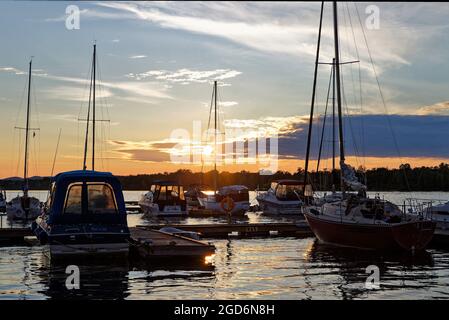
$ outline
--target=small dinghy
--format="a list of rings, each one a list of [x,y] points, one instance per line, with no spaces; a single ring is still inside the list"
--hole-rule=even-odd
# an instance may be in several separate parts
[[[32,230],[42,245],[49,245],[50,256],[56,256],[92,254],[123,254],[128,255],[130,233],[128,228],[125,204],[121,185],[118,179],[110,173],[85,170],[80,170],[61,173],[55,176],[52,182],[51,191],[43,213],[32,225]]]
[[[199,233],[191,231],[187,231],[179,229],[172,227],[164,227],[160,229],[159,230],[159,231],[171,234],[185,237],[190,238],[196,240],[200,240],[200,236]]]

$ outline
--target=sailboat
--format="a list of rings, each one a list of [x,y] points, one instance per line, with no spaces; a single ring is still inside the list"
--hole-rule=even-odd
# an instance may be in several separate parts
[[[127,217],[124,198],[121,184],[118,178],[108,172],[95,171],[95,121],[102,121],[95,118],[96,58],[96,45],[94,45],[93,52],[92,68],[85,140],[83,166],[82,170],[78,170],[59,173],[52,180],[50,194],[44,208],[44,214],[38,217],[32,225],[32,229],[42,245],[49,245],[49,251],[50,257],[58,258],[76,255],[101,255],[105,257],[124,257],[128,255],[130,233],[127,223]],[[90,122],[92,125],[92,169],[87,171],[87,158]],[[92,119],[90,118],[91,96],[92,94]]]
[[[28,173],[28,159],[29,149],[30,131],[35,130],[35,129],[30,128],[30,106],[31,88],[32,66],[32,58],[29,63],[28,80],[27,108],[26,117],[26,124],[25,128],[16,128],[25,130],[24,164],[23,185],[23,195],[18,195],[10,201],[6,203],[7,218],[11,220],[22,220],[35,219],[41,212],[41,202],[37,198],[29,196],[28,192],[29,188]]]
[[[333,1],[333,25],[334,33],[336,96],[338,115],[340,158],[340,180],[341,196],[331,200],[324,201],[320,204],[308,206],[304,213],[305,218],[313,232],[319,241],[335,245],[377,250],[404,250],[413,252],[424,249],[431,240],[435,229],[435,223],[421,216],[404,212],[396,205],[379,197],[369,198],[366,193],[367,187],[357,179],[354,168],[345,163],[345,145],[343,131],[342,98],[340,70],[338,27],[337,2]],[[317,68],[319,61],[319,53],[324,3],[322,1],[315,68],[314,80],[306,157],[306,166],[305,176],[307,180],[307,170],[310,152],[311,126],[313,118],[314,101],[316,88]]]
[[[197,194],[197,199],[201,207],[209,211],[221,214],[242,215],[247,212],[250,206],[249,197],[249,191],[247,187],[243,185],[229,185],[218,188],[219,182],[219,178],[217,168],[217,158],[216,154],[217,150],[217,128],[218,106],[217,102],[218,98],[218,88],[217,81],[214,81],[213,90],[214,112],[214,141],[215,145],[214,152],[214,190],[210,191],[202,191]]]

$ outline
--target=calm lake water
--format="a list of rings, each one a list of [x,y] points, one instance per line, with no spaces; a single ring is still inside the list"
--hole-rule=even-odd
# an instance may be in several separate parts
[[[65,287],[65,265],[53,265],[44,257],[42,247],[0,247],[0,299],[41,299],[73,297],[98,299],[420,299],[449,298],[449,249],[429,248],[424,254],[414,257],[406,255],[381,255],[367,251],[331,247],[320,244],[313,238],[302,239],[274,238],[210,240],[216,247],[216,253],[211,265],[139,265],[119,263],[97,264],[87,266],[79,262],[81,274],[81,289],[68,291]],[[433,199],[449,199],[449,193],[438,192],[416,193],[386,192],[379,195],[398,204],[410,197]],[[366,269],[371,264],[380,268],[380,290],[365,290]],[[272,218],[251,212],[247,219],[241,222],[269,222],[292,221],[285,218]],[[189,223],[201,223],[226,222],[218,219],[201,219],[188,218],[174,222]],[[137,214],[130,214],[129,225],[152,223]],[[137,200],[142,192],[133,191],[124,193],[127,200]],[[32,194],[44,200],[47,192],[36,192]],[[3,227],[8,227],[6,220],[2,220]],[[16,195],[13,191],[8,197]]]

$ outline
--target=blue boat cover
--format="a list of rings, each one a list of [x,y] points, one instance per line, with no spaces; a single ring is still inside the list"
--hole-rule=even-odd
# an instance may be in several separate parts
[[[52,182],[55,186],[52,205],[49,209],[49,224],[56,224],[61,223],[65,224],[70,223],[102,223],[126,223],[126,211],[122,188],[120,181],[112,173],[87,170],[77,170],[75,171],[62,172],[53,177]],[[63,214],[65,200],[68,187],[73,183],[77,183],[78,182],[103,182],[109,184],[112,188],[115,196],[118,212],[113,214],[88,214],[84,215],[76,214]]]

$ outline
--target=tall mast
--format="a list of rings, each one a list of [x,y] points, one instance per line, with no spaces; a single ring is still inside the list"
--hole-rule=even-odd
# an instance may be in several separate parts
[[[336,80],[335,73],[335,58],[333,58],[332,71],[333,69],[332,88],[332,107],[333,111],[332,116],[332,171],[335,171],[336,168],[335,163],[335,114],[335,78]]]
[[[93,49],[94,47],[93,54],[93,100],[92,121],[92,170],[95,170],[95,136],[96,138],[95,132],[96,112],[95,104],[96,100],[96,44],[94,44]]]
[[[344,147],[344,139],[342,117],[341,95],[340,76],[340,69],[339,48],[338,25],[337,2],[333,0],[334,32],[335,62],[336,78],[337,102],[338,115],[339,127],[339,135],[340,157],[340,164],[344,162],[345,158]],[[342,177],[342,171],[340,167],[340,180],[341,190],[344,194],[344,185]]]
[[[322,22],[323,16],[324,0],[321,4],[320,20],[319,27],[316,55],[314,73],[314,79],[313,83],[312,96],[310,114],[308,130],[307,146],[306,153],[305,165],[304,182],[304,192],[307,184],[308,174],[308,168],[309,164],[310,150],[312,131],[313,120],[314,108],[316,92],[317,76],[319,61],[320,46],[321,36]]]
[[[26,125],[25,132],[26,130],[25,139],[25,146],[24,167],[24,197],[28,197],[28,179],[27,175],[28,171],[28,155],[29,133],[30,111],[30,102],[31,84],[32,62],[32,58],[29,63],[28,82],[28,87],[27,108]]]
[[[93,75],[91,71],[90,87],[89,94],[88,109],[86,121],[86,131],[85,135],[84,152],[83,166],[83,170],[86,170],[87,168],[87,162],[88,142],[89,129],[90,121],[90,113],[91,101],[92,93]]]
[[[214,138],[215,136],[214,145],[214,192],[218,191],[217,190],[218,182],[218,177],[216,161],[217,155],[217,81],[214,81],[214,131]]]

